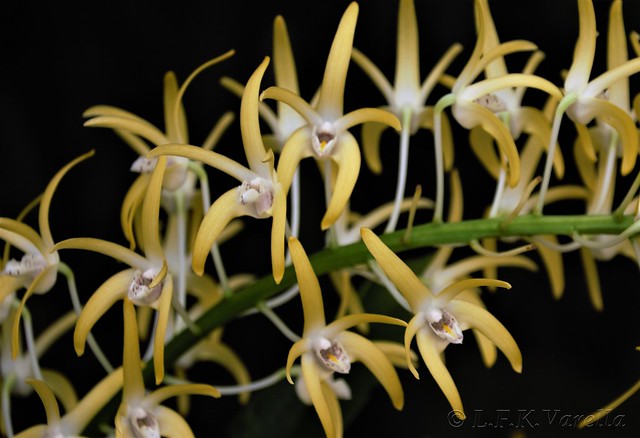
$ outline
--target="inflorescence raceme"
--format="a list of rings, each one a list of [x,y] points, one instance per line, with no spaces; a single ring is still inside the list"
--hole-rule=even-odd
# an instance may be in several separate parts
[[[560,84],[534,73],[545,57],[534,42],[523,40],[500,41],[487,0],[473,1],[477,40],[458,72],[452,67],[463,51],[461,44],[452,45],[421,81],[418,24],[413,0],[399,0],[395,78],[392,83],[365,53],[353,47],[360,5],[351,2],[338,23],[317,93],[308,100],[300,96],[296,66],[284,17],[274,19],[272,53],[260,62],[245,83],[224,77],[220,84],[240,98],[239,124],[244,164],[214,150],[236,116],[225,112],[201,145],[190,144],[183,98],[193,80],[205,69],[218,68],[237,54],[231,50],[201,65],[181,85],[172,71],[164,77],[164,129],[118,106],[98,105],[85,110],[85,126],[111,129],[139,155],[130,166],[137,177],[124,197],[119,215],[124,244],[83,236],[57,240],[48,218],[60,180],[95,154],[91,150],[60,169],[40,196],[15,218],[0,217],[0,238],[5,244],[0,276],[2,432],[8,436],[80,436],[89,428],[120,437],[192,436],[189,417],[191,394],[218,398],[236,394],[244,405],[253,393],[288,379],[301,402],[313,406],[326,437],[341,437],[345,431],[341,400],[354,398],[349,377],[353,364],[361,361],[388,395],[392,406],[400,411],[406,403],[399,372],[434,380],[459,420],[466,418],[462,395],[474,388],[458,387],[443,360],[445,348],[455,349],[473,334],[486,367],[494,366],[502,352],[514,372],[521,373],[527,360],[508,328],[509,318],[496,319],[482,298],[485,292],[519,287],[499,279],[499,269],[545,270],[553,297],[560,299],[565,289],[564,252],[580,252],[592,307],[600,311],[606,308],[596,264],[622,254],[640,265],[640,212],[638,171],[640,94],[634,95],[633,78],[640,70],[640,40],[637,32],[624,29],[622,0],[611,2],[608,30],[598,29],[606,42],[606,72],[592,73],[598,32],[592,0],[577,0],[579,27],[574,53]],[[257,380],[236,349],[223,341],[223,327],[257,312],[266,318],[291,342],[278,370]],[[41,355],[70,330],[76,354],[84,355],[86,345],[104,369],[104,378],[79,399],[72,378],[40,366]],[[374,199],[375,207],[364,215],[351,210],[351,202],[358,194],[362,160],[374,175],[384,175],[380,148],[390,127],[400,139],[394,199]],[[84,303],[79,299],[72,268],[63,261],[70,250],[95,252],[122,262],[124,269],[105,279]],[[271,274],[258,278],[250,248],[242,248],[245,272],[229,275],[224,257],[236,236],[254,227],[255,219],[268,221],[270,233],[255,238],[269,246]],[[74,307],[35,337],[29,307],[38,307],[38,296],[51,292],[63,276]],[[433,187],[434,199],[422,197],[422,187],[407,187],[407,174],[423,170],[409,159],[409,146],[422,128],[432,132],[435,175],[422,175],[423,185]],[[456,164],[454,149],[468,147],[495,182],[494,192],[486,197],[463,185]],[[383,95],[386,105],[345,110],[352,61]],[[301,161],[315,161],[324,190],[322,217],[310,222],[301,212],[304,192]],[[124,325],[121,357],[107,357],[92,334],[102,329],[101,319],[114,305],[122,308]],[[35,391],[43,403],[47,423],[14,432],[12,402]],[[206,383],[189,383],[187,373],[199,361],[216,362],[237,380],[232,386],[218,385],[214,374]],[[212,201],[208,167],[234,178],[238,183]],[[484,217],[464,217],[462,190],[487,199]],[[301,334],[290,327],[279,307],[293,300],[304,321]],[[583,418],[579,425],[585,427],[622,403],[640,387],[638,383],[602,410]],[[580,215],[544,215],[544,208],[576,201],[585,207]],[[576,128],[572,153],[559,144],[560,132],[570,120]],[[369,311],[366,291],[373,288],[388,299],[386,308]],[[559,181],[570,165],[576,168],[582,184],[551,184],[552,172]],[[303,245],[306,236],[319,236],[325,247],[309,258]],[[510,56],[519,53],[527,56],[525,67],[509,72]],[[544,94],[543,106],[527,106],[526,91]],[[404,250],[421,250],[418,264],[403,258]],[[385,326],[386,338],[369,335],[374,326]],[[451,258],[460,246],[471,250],[471,256]],[[26,223],[30,212],[38,213],[36,229]],[[161,405],[169,397],[177,397],[177,409]],[[276,82],[270,87],[263,78],[271,68]],[[331,315],[324,303],[337,301]],[[468,137],[453,135],[463,127]],[[326,273],[331,283],[318,281]],[[438,87],[447,90],[434,98]]]

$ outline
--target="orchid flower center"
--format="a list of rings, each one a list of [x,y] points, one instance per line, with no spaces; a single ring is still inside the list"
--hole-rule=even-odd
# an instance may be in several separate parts
[[[324,122],[319,126],[314,126],[311,139],[314,152],[320,157],[330,156],[336,143],[337,134],[336,133],[333,124],[328,122]]]
[[[129,287],[128,294],[128,298],[135,304],[144,306],[153,304],[159,297],[161,293],[163,285],[163,282],[161,282],[153,288],[149,287],[158,273],[157,269],[148,269],[143,272],[139,270],[134,271],[132,282]]]
[[[34,277],[45,269],[47,262],[40,254],[24,254],[20,261],[13,259],[9,260],[6,264],[3,271],[4,275],[14,276],[14,277],[26,275],[27,276]]]
[[[343,374],[347,374],[350,370],[351,362],[343,347],[337,341],[330,341],[322,336],[315,344],[315,353],[317,358],[322,365],[329,370]]]
[[[269,216],[273,203],[274,196],[272,186],[269,181],[262,178],[256,178],[250,181],[243,181],[242,185],[238,188],[237,196],[238,202],[244,205],[253,205],[255,208],[255,214],[259,217]]]
[[[442,309],[431,309],[425,313],[425,317],[429,324],[429,325],[436,335],[442,339],[454,344],[461,344],[464,336],[460,327],[453,315],[446,310]]]
[[[135,438],[160,438],[159,425],[156,417],[152,414],[141,408],[136,408],[129,415],[130,426],[133,432]]]
[[[507,110],[507,106],[505,101],[497,95],[492,93],[489,93],[478,98],[474,100],[474,102],[488,109],[494,113],[498,113]]]

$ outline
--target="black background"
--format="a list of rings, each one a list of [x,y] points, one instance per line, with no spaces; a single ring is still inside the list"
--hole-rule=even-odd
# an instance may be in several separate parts
[[[199,64],[232,48],[238,53],[231,59],[207,71],[195,80],[184,99],[193,144],[200,144],[217,119],[227,110],[238,111],[240,101],[217,84],[224,74],[244,83],[265,55],[271,54],[272,22],[277,13],[285,17],[293,44],[303,96],[308,99],[320,83],[329,46],[347,1],[288,1],[254,2],[224,1],[174,3],[161,7],[154,2],[11,2],[0,9],[0,216],[15,217],[25,205],[42,191],[54,173],[71,159],[93,148],[96,156],[73,169],[61,183],[51,205],[51,225],[55,240],[86,235],[124,243],[118,223],[119,205],[134,177],[127,168],[137,156],[109,130],[83,128],[82,111],[95,104],[109,104],[130,110],[162,128],[162,79],[165,72],[173,69],[181,82]],[[554,302],[543,270],[537,273],[501,270],[501,278],[513,283],[513,290],[486,296],[487,306],[510,331],[524,353],[524,374],[513,373],[502,355],[493,369],[485,369],[474,346],[448,348],[446,362],[457,384],[470,420],[457,430],[447,423],[448,403],[424,369],[421,381],[400,370],[406,395],[405,411],[395,413],[382,389],[377,389],[359,417],[346,429],[347,436],[381,435],[406,436],[512,436],[512,428],[473,427],[473,412],[482,410],[476,427],[495,418],[499,409],[509,409],[511,420],[518,412],[531,410],[540,427],[524,429],[526,436],[638,436],[640,395],[630,400],[616,412],[624,415],[625,427],[595,427],[579,432],[548,421],[544,409],[574,416],[592,412],[623,392],[640,377],[640,360],[637,318],[640,299],[638,266],[625,258],[599,264],[606,309],[599,314],[590,305],[578,254],[565,255],[567,288],[562,300]],[[497,1],[489,2],[501,40],[531,39],[548,55],[537,73],[560,85],[560,69],[569,67],[578,29],[576,1]],[[416,1],[420,33],[422,78],[451,44],[460,41],[466,48],[448,72],[457,74],[472,51],[475,36],[472,1]],[[254,377],[259,378],[283,366],[289,345],[265,319],[256,316],[229,324],[224,338],[246,361]],[[394,1],[361,1],[355,45],[392,77],[394,71],[397,5]],[[245,232],[222,250],[231,272],[269,273],[267,231],[271,222],[247,219]],[[352,204],[353,210],[363,212],[394,196],[397,137],[390,132],[383,137],[383,176],[375,177],[363,166]],[[465,218],[479,217],[493,195],[493,183],[466,147],[466,132],[456,131],[456,161],[465,187]],[[59,367],[75,381],[82,395],[103,375],[91,356],[76,358],[69,335],[43,358],[43,366]],[[196,436],[233,435],[226,427],[240,409],[235,399],[197,401],[191,421]],[[61,256],[75,270],[83,301],[120,266],[102,256],[70,250]],[[311,200],[322,199],[320,181],[312,163],[304,163],[305,223],[301,238],[310,253],[323,245],[318,226],[322,207]],[[412,140],[409,188],[421,183],[427,196],[433,196],[432,134],[422,132]],[[62,281],[51,293],[31,299],[37,333],[71,306]],[[384,104],[381,95],[357,67],[351,66],[348,77],[345,110]],[[121,314],[117,305],[97,326],[96,336],[116,364],[121,353]],[[604,71],[609,1],[595,1],[599,34],[594,74]],[[36,396],[15,402],[16,431],[45,418]],[[237,121],[220,144],[218,151],[243,160]],[[231,384],[228,375],[209,365],[196,365],[192,378],[220,384]],[[561,140],[568,165],[567,181],[577,181],[570,157],[574,128],[564,122]],[[627,30],[640,30],[640,1],[624,2]],[[300,330],[299,301],[295,300],[282,309],[295,330]],[[214,195],[232,187],[232,179],[211,171]],[[580,204],[571,203],[548,212],[580,212]],[[522,67],[526,57],[515,55],[509,60],[514,71]],[[527,93],[530,104],[539,104],[544,96]],[[445,91],[440,86],[429,100],[432,105]],[[262,87],[272,84],[272,73],[269,69]],[[334,294],[328,293],[326,305],[335,307]],[[637,77],[631,85],[638,92]],[[628,177],[619,187],[628,187]]]

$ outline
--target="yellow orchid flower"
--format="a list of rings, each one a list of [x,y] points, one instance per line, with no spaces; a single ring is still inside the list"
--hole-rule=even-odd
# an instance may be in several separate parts
[[[278,165],[278,172],[283,189],[288,192],[295,172],[301,160],[310,156],[326,162],[325,173],[327,190],[333,192],[327,194],[328,203],[327,210],[321,222],[321,229],[326,230],[337,220],[352,192],[359,173],[361,157],[358,144],[355,137],[347,130],[355,125],[369,121],[386,124],[399,131],[400,123],[395,116],[384,110],[371,108],[364,108],[343,114],[343,101],[346,76],[350,58],[358,11],[358,4],[353,2],[348,7],[341,20],[329,54],[323,79],[316,106],[312,106],[292,91],[277,87],[270,87],[262,93],[261,99],[274,99],[289,105],[305,119],[306,125],[295,131],[288,139],[282,150]]]
[[[581,138],[585,138],[586,125],[595,119],[600,118],[615,129],[619,137],[622,150],[622,160],[620,171],[623,176],[629,174],[633,169],[638,155],[639,145],[637,128],[629,114],[628,95],[624,97],[624,79],[640,71],[640,58],[626,60],[627,52],[624,36],[624,30],[620,2],[612,4],[612,13],[609,25],[608,70],[595,78],[589,81],[594,60],[597,31],[595,15],[592,0],[578,0],[579,22],[579,35],[575,48],[573,61],[564,81],[564,95],[560,101],[554,117],[551,139],[549,145],[549,155],[553,152],[564,113],[573,121]],[[541,214],[550,179],[551,163],[548,157],[546,164],[536,210]],[[584,142],[585,153],[595,162],[595,155],[588,142]],[[614,97],[612,101],[606,99],[609,88]],[[626,98],[627,104],[621,107],[623,103]]]
[[[304,317],[303,338],[293,344],[287,359],[286,373],[289,383],[294,383],[291,377],[291,367],[297,358],[301,356],[302,377],[310,399],[320,419],[327,437],[342,437],[342,417],[337,397],[328,380],[334,373],[349,374],[351,363],[358,360],[363,362],[382,384],[396,409],[402,409],[404,402],[402,387],[392,364],[385,354],[370,341],[362,336],[346,330],[361,323],[374,322],[405,326],[404,321],[383,315],[363,314],[345,316],[327,325],[325,319],[320,285],[302,246],[295,237],[289,237],[289,246],[300,290]]]
[[[65,407],[66,414],[61,417],[55,393],[47,382],[35,379],[28,380],[29,384],[36,390],[45,408],[47,420],[47,425],[35,425],[16,435],[16,438],[44,438],[48,437],[71,438],[78,438],[91,420],[103,406],[111,400],[123,386],[123,370],[119,368],[108,375],[94,386],[74,407],[70,408]]]
[[[204,395],[218,398],[221,394],[211,385],[197,384],[169,385],[158,389],[146,395],[142,376],[138,334],[135,310],[132,302],[128,300],[123,300],[124,328],[123,377],[124,379],[122,401],[115,420],[116,430],[116,438],[122,438],[146,436],[165,436],[171,438],[186,438],[194,436],[188,424],[177,412],[159,404],[168,398],[185,394],[193,394]]]
[[[245,153],[249,164],[248,168],[220,154],[190,145],[167,145],[156,148],[147,154],[151,158],[162,155],[180,156],[204,163],[225,172],[242,182],[241,186],[228,191],[215,201],[206,214],[198,231],[193,251],[192,266],[197,275],[203,275],[205,262],[212,246],[217,240],[223,229],[235,218],[245,216],[260,218],[273,217],[271,237],[271,248],[273,276],[277,284],[281,281],[284,270],[284,247],[286,216],[286,191],[279,179],[279,173],[274,170],[274,156],[271,150],[266,152],[261,138],[258,114],[258,94],[261,81],[270,59],[266,57],[250,78],[245,89],[241,107],[241,132]]]
[[[529,41],[516,40],[500,44],[488,50],[497,40],[486,2],[476,0],[475,7],[477,30],[477,42],[467,63],[452,85],[451,93],[444,96],[436,103],[434,113],[435,137],[437,155],[436,165],[442,169],[442,112],[446,107],[451,106],[454,117],[463,128],[470,129],[480,126],[495,140],[508,165],[507,183],[513,187],[520,181],[520,161],[515,143],[510,130],[496,114],[505,110],[507,105],[496,95],[499,90],[533,88],[541,90],[559,100],[563,97],[558,88],[546,79],[530,74],[518,73],[504,74],[474,82],[479,75],[493,62],[499,61],[508,54],[516,52],[537,50],[536,46]],[[436,203],[434,220],[441,221],[443,205],[443,172],[438,172]]]
[[[399,168],[395,202],[396,206],[388,222],[387,232],[395,230],[399,214],[400,204],[404,195],[406,183],[406,171],[408,164],[408,155],[409,136],[414,135],[420,128],[433,130],[433,106],[426,106],[426,101],[438,80],[462,49],[461,44],[455,44],[450,47],[422,83],[420,83],[419,60],[419,44],[416,14],[413,0],[401,0],[399,5],[395,79],[393,87],[378,67],[367,56],[353,47],[352,58],[371,79],[386,99],[387,105],[381,108],[393,113],[401,122],[402,128],[400,135]],[[362,124],[362,142],[365,160],[372,171],[378,175],[383,169],[380,157],[380,139],[383,132],[389,125],[371,122]],[[453,138],[448,120],[444,115],[443,120],[443,140],[444,170],[449,171],[453,162]]]
[[[459,297],[461,293],[477,287],[485,286],[511,288],[508,282],[490,279],[466,279],[452,283],[437,294],[433,293],[399,257],[394,253],[369,229],[363,228],[361,232],[364,243],[389,278],[395,285],[406,300],[415,315],[409,323],[405,333],[405,344],[409,368],[416,378],[420,378],[410,359],[409,354],[411,341],[416,335],[419,350],[427,367],[458,416],[464,418],[464,412],[461,399],[455,384],[444,363],[441,354],[449,344],[460,344],[463,340],[463,330],[474,328],[484,335],[505,354],[514,370],[520,374],[522,367],[522,357],[519,349],[513,338],[502,324],[486,310],[474,303]]]
[[[172,303],[173,287],[173,278],[168,269],[159,234],[159,214],[161,189],[167,158],[160,157],[152,173],[142,206],[142,239],[145,256],[143,256],[121,245],[95,238],[72,238],[58,243],[54,246],[54,250],[74,248],[93,251],[112,257],[125,263],[131,267],[112,276],[97,289],[87,302],[78,319],[74,333],[74,346],[78,356],[83,354],[87,337],[92,327],[117,300],[130,301],[140,306],[148,306],[158,310],[158,319],[154,339],[154,370],[157,384],[162,381],[164,374],[164,342]]]
[[[151,172],[155,165],[155,160],[149,160],[146,155],[151,150],[149,143],[154,146],[173,143],[189,143],[189,134],[182,99],[188,87],[196,76],[204,70],[229,58],[234,54],[232,50],[204,63],[192,72],[179,88],[175,74],[170,71],[164,75],[164,132],[146,120],[128,111],[108,105],[97,105],[86,110],[82,116],[89,118],[83,126],[110,128],[136,152],[139,156],[131,166],[131,170],[140,174],[126,194],[121,210],[121,226],[133,250],[136,243],[134,238],[133,225],[134,221],[140,221],[139,212],[150,177]],[[193,163],[182,157],[169,157],[162,186],[167,192],[169,198],[181,197],[188,206],[195,196],[196,175],[193,171]],[[214,126],[200,147],[206,150],[213,150],[223,133],[233,120],[233,113],[225,113]],[[176,201],[170,202],[170,199],[164,199],[162,204],[175,214]]]
[[[3,286],[0,290],[0,302],[21,287],[25,287],[26,291],[21,299],[12,328],[12,353],[14,360],[18,353],[19,329],[22,312],[27,301],[34,293],[43,294],[49,291],[55,284],[60,266],[60,259],[57,251],[54,247],[54,242],[49,223],[49,210],[53,195],[64,175],[77,164],[91,156],[95,153],[91,151],[74,159],[57,172],[47,186],[41,199],[38,213],[39,233],[29,226],[17,220],[6,218],[0,218],[0,239],[17,248],[24,253],[20,261],[12,259],[5,263],[2,273],[4,278],[0,281]]]

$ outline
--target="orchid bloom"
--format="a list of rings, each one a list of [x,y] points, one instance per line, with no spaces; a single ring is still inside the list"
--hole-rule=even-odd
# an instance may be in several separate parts
[[[21,315],[27,300],[34,294],[43,294],[49,291],[55,284],[60,264],[59,254],[54,247],[54,242],[49,223],[49,210],[53,195],[58,185],[67,172],[77,164],[91,156],[95,153],[91,151],[74,159],[57,172],[47,186],[41,199],[38,213],[39,233],[29,226],[17,220],[6,218],[0,218],[0,239],[17,248],[24,253],[20,261],[13,259],[6,262],[2,272],[4,278],[1,282],[3,286],[0,290],[0,302],[21,287],[25,287],[26,291],[21,300],[12,328],[12,353],[14,360],[18,355],[19,330]]]
[[[400,123],[395,116],[384,110],[371,108],[364,108],[343,114],[344,89],[358,13],[358,5],[354,1],[348,7],[341,20],[329,54],[323,79],[316,106],[312,106],[290,90],[277,87],[270,87],[262,93],[261,98],[275,99],[289,105],[305,119],[306,124],[297,130],[289,137],[282,150],[278,165],[278,171],[283,189],[288,192],[295,172],[301,160],[308,157],[313,157],[326,163],[325,174],[327,190],[328,207],[321,223],[321,229],[326,230],[337,220],[351,195],[359,173],[361,157],[357,140],[347,129],[368,121],[382,123],[400,131]]]
[[[163,144],[178,143],[189,143],[189,134],[182,99],[189,85],[200,72],[227,59],[233,55],[235,51],[229,51],[204,63],[191,73],[179,88],[175,74],[170,71],[164,76],[164,132],[149,122],[128,111],[108,105],[97,105],[86,110],[82,116],[89,118],[83,126],[110,128],[136,152],[139,156],[131,166],[131,170],[141,174],[134,182],[125,197],[121,211],[121,226],[133,249],[135,245],[133,221],[139,219],[138,212],[148,185],[151,172],[155,166],[155,160],[149,160],[146,154],[151,150],[149,143],[155,147]],[[167,195],[182,196],[188,206],[195,195],[196,174],[192,171],[193,163],[182,157],[173,156],[168,159],[162,186]],[[213,128],[201,146],[204,150],[212,150],[233,119],[233,113],[225,113]],[[166,208],[170,206],[169,199],[162,199]]]
[[[529,41],[516,40],[500,44],[487,51],[486,47],[491,43],[492,34],[486,30],[493,28],[489,10],[485,2],[478,0],[475,3],[477,30],[477,42],[469,60],[452,85],[451,93],[444,96],[435,104],[434,116],[436,151],[442,151],[442,112],[446,107],[451,106],[454,117],[464,128],[469,129],[480,126],[494,138],[508,166],[507,183],[513,187],[520,181],[520,159],[510,129],[496,114],[506,109],[506,105],[496,94],[499,90],[528,87],[539,89],[560,100],[562,96],[560,90],[546,79],[530,74],[515,73],[486,78],[474,83],[475,79],[493,62],[510,53],[537,50],[536,46]],[[443,186],[442,175],[439,171],[437,188],[435,220],[442,221]],[[442,168],[442,158],[440,153],[436,161],[438,168]]]
[[[182,156],[209,165],[222,171],[241,181],[241,185],[228,191],[219,197],[210,208],[200,225],[193,250],[192,266],[197,275],[203,275],[205,262],[212,246],[226,226],[236,217],[249,216],[261,219],[272,217],[271,248],[273,276],[277,284],[281,281],[284,271],[284,247],[286,215],[286,192],[274,167],[275,159],[272,150],[266,151],[261,138],[258,114],[258,94],[261,81],[270,59],[266,57],[250,78],[244,92],[240,111],[242,139],[246,156],[249,164],[248,168],[220,154],[190,145],[167,145],[156,148],[147,155],[151,158],[162,155]]]
[[[460,44],[452,45],[421,84],[419,68],[419,44],[416,14],[413,0],[400,0],[398,16],[395,81],[393,87],[378,67],[363,53],[354,48],[352,52],[352,60],[361,67],[381,92],[387,101],[387,106],[381,107],[394,114],[401,122],[402,130],[400,134],[399,171],[396,195],[396,206],[389,220],[387,231],[393,231],[397,223],[401,201],[404,195],[406,180],[406,170],[408,163],[408,152],[409,136],[414,135],[420,128],[433,130],[433,106],[426,106],[426,101],[438,80],[462,49]],[[382,164],[380,158],[380,137],[388,125],[371,122],[362,125],[362,142],[365,160],[372,171],[378,175],[382,170]],[[450,170],[453,163],[453,139],[446,115],[443,119],[443,140],[444,170]]]
[[[549,155],[553,153],[564,113],[573,121],[581,139],[588,139],[586,125],[595,119],[600,119],[615,129],[619,138],[622,160],[620,171],[623,176],[629,174],[633,169],[638,155],[639,145],[637,128],[629,113],[629,105],[622,107],[624,83],[621,81],[640,71],[640,58],[626,60],[627,55],[624,37],[620,38],[620,29],[624,33],[621,10],[615,13],[615,8],[621,9],[621,5],[616,6],[612,5],[612,15],[619,15],[618,20],[611,16],[610,26],[608,71],[589,81],[594,59],[597,32],[595,15],[592,0],[578,0],[579,24],[579,34],[574,53],[574,59],[564,81],[564,94],[556,110],[549,146]],[[547,157],[537,210],[541,214],[549,182],[552,164]],[[589,147],[589,141],[584,141],[585,153],[593,162],[596,158],[594,150]],[[616,96],[613,101],[608,100],[607,94]]]
[[[141,255],[121,245],[95,238],[72,238],[58,243],[54,246],[54,250],[74,248],[93,251],[112,257],[125,263],[131,267],[112,276],[97,289],[87,302],[79,317],[74,333],[74,345],[77,355],[83,355],[87,337],[92,327],[117,300],[131,301],[139,306],[147,306],[158,310],[158,318],[154,338],[154,366],[156,382],[160,383],[164,376],[164,351],[165,335],[172,305],[173,283],[172,275],[168,269],[160,240],[159,227],[159,213],[162,182],[167,161],[167,157],[160,157],[152,173],[142,206],[142,239],[145,256]]]
[[[384,353],[370,341],[362,336],[346,330],[360,323],[374,322],[405,326],[404,321],[383,315],[363,314],[345,316],[327,325],[325,319],[323,302],[319,282],[300,242],[294,237],[289,237],[289,246],[299,286],[303,309],[304,321],[302,338],[292,346],[287,359],[286,373],[289,383],[294,383],[291,377],[291,367],[297,358],[301,357],[302,376],[306,390],[322,424],[327,437],[342,437],[342,414],[332,385],[334,373],[348,374],[352,363],[358,360],[362,361],[383,385],[396,409],[402,409],[404,401],[403,391],[398,377],[393,365]]]
[[[462,402],[456,386],[443,361],[441,354],[449,344],[460,344],[463,340],[463,331],[469,328],[478,330],[505,354],[514,370],[520,374],[522,367],[522,356],[516,343],[504,326],[484,308],[459,296],[463,292],[482,286],[510,288],[510,284],[503,281],[490,279],[467,279],[454,282],[436,294],[394,253],[369,229],[363,228],[361,232],[364,243],[389,278],[403,295],[415,315],[408,324],[404,337],[409,367],[415,377],[419,378],[418,372],[410,361],[409,352],[412,339],[416,335],[419,350],[427,367],[458,416],[464,417]]]
[[[194,436],[188,424],[177,412],[159,404],[168,398],[185,394],[194,394],[210,396],[216,398],[220,397],[220,393],[213,386],[202,384],[186,384],[165,386],[146,395],[141,369],[138,333],[135,310],[132,302],[128,300],[123,300],[124,330],[123,373],[124,379],[122,401],[115,420],[116,430],[116,438],[141,437],[151,437],[186,438]]]
[[[66,408],[66,414],[61,417],[55,393],[47,382],[36,379],[31,379],[27,382],[34,388],[44,405],[47,421],[47,425],[35,425],[18,434],[15,438],[78,438],[91,420],[103,406],[107,404],[117,393],[122,388],[123,380],[122,368],[119,368],[108,375],[99,382],[72,408]]]

